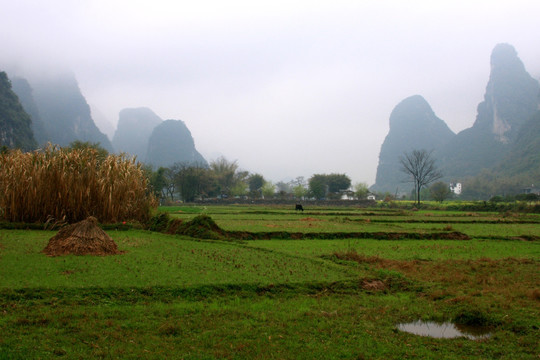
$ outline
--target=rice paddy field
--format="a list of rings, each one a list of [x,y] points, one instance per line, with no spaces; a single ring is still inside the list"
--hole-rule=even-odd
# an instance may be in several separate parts
[[[203,214],[209,216],[225,235],[210,239],[136,229],[122,230],[111,227],[107,231],[123,254],[111,256],[69,256],[47,257],[42,251],[56,231],[40,230],[0,230],[0,359],[131,359],[521,359],[540,359],[540,214],[410,210],[348,207],[305,207],[306,211],[297,213],[292,206],[164,206],[158,210],[186,223]],[[441,323],[449,322],[482,330],[485,336],[444,338],[417,335],[401,330],[400,324],[418,321]]]

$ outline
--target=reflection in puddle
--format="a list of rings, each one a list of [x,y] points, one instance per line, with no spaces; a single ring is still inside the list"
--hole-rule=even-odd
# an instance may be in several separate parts
[[[396,329],[403,331],[422,336],[428,336],[436,338],[450,338],[465,337],[474,340],[484,339],[490,337],[490,329],[484,327],[459,325],[449,322],[442,323],[418,321],[413,323],[399,324]]]

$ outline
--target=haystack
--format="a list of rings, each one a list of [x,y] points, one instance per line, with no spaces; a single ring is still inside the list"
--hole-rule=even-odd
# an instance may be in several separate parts
[[[50,240],[43,252],[50,256],[56,256],[72,254],[75,255],[110,255],[122,253],[118,249],[116,244],[98,225],[98,220],[94,217],[88,217],[87,219],[63,228],[53,237]]]

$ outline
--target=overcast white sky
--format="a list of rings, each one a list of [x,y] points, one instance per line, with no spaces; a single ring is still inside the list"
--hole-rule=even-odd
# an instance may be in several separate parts
[[[531,75],[540,78],[540,0],[366,1],[280,1],[275,1],[59,0],[0,0],[0,67],[15,66],[20,75],[53,67],[61,67],[74,73],[89,104],[115,125],[120,110],[127,107],[149,107],[162,118],[184,120],[193,135],[197,149],[210,161],[222,155],[231,160],[237,160],[241,168],[261,174],[273,182],[318,173],[346,173],[355,182],[374,183],[380,147],[388,131],[389,116],[395,105],[408,96],[419,94],[425,97],[437,115],[456,132],[472,126],[489,77],[489,58],[494,45],[503,42],[512,44]]]

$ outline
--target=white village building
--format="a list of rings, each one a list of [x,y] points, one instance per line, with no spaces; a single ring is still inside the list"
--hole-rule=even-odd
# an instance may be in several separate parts
[[[462,184],[460,183],[450,183],[450,191],[457,195],[460,195],[462,191]]]

